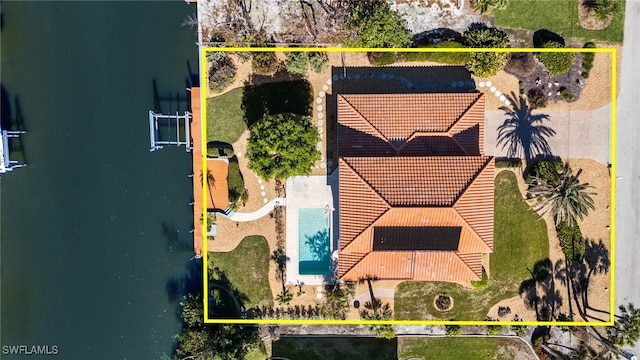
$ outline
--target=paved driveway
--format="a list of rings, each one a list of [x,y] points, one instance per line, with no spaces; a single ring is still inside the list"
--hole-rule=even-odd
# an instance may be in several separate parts
[[[610,163],[610,140],[611,136],[610,125],[611,121],[610,110],[610,105],[606,105],[598,109],[591,111],[544,111],[533,111],[533,114],[546,114],[551,119],[543,124],[550,127],[556,132],[554,136],[547,138],[552,154],[564,158],[591,158],[603,164]],[[506,150],[497,145],[498,127],[508,118],[503,111],[487,111],[485,126],[485,154],[496,156],[507,156]]]

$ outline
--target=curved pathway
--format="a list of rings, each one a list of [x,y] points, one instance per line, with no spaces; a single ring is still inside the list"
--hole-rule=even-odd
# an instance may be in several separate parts
[[[240,222],[247,222],[256,220],[265,216],[279,206],[286,206],[286,202],[285,198],[275,198],[268,202],[261,208],[256,211],[249,213],[244,213],[230,212],[227,214],[221,213],[219,214],[228,218],[233,221]]]

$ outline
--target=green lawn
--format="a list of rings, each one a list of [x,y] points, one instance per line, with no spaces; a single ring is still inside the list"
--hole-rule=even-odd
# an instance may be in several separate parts
[[[612,22],[608,28],[597,31],[587,30],[581,27],[578,16],[579,0],[513,0],[508,2],[507,8],[500,10],[494,10],[494,26],[501,27],[524,29],[535,31],[544,29],[561,34],[565,39],[573,38],[587,41],[592,40],[615,42],[622,42],[623,34],[624,0],[620,0],[622,4],[620,12]]]
[[[426,360],[492,359],[499,360],[522,359],[523,351],[531,354],[527,359],[535,359],[528,348],[520,341],[515,339],[495,338],[479,337],[475,338],[447,337],[441,338],[402,338],[398,340],[398,360],[404,360],[415,358]],[[523,350],[519,353],[515,353],[515,348]]]
[[[232,90],[222,95],[207,99],[207,107],[206,111],[207,121],[207,142],[218,141],[233,144],[247,128],[259,120],[266,114],[290,113],[308,116],[312,114],[312,105],[313,99],[310,82],[303,80],[296,80],[271,83],[267,83],[255,86],[249,85]]]
[[[211,283],[223,285],[236,293],[236,297],[246,309],[260,304],[273,305],[273,296],[268,282],[269,250],[268,244],[265,238],[261,236],[248,236],[241,241],[237,248],[230,252],[225,253],[219,252],[209,252],[208,257],[209,278]],[[216,274],[213,268],[218,268],[222,274]]]
[[[397,359],[397,339],[388,340],[377,338],[341,337],[329,337],[325,338],[317,336],[309,337],[283,337],[272,344],[272,357],[284,357],[293,360],[303,359],[308,360],[342,359],[347,360],[368,360],[372,359],[381,360],[393,360]]]
[[[503,171],[496,177],[495,184],[494,251],[490,256],[490,276],[486,287],[478,289],[467,288],[457,284],[444,282],[403,282],[396,288],[394,316],[399,320],[414,320],[430,318],[464,320],[484,320],[489,309],[500,300],[512,297],[517,294],[520,283],[530,277],[527,267],[531,268],[535,262],[548,257],[549,252],[546,226],[523,200],[517,186],[515,175],[509,171]],[[433,300],[439,293],[447,293],[454,298],[454,308],[446,313],[439,312],[433,306]]]
[[[247,128],[241,108],[244,88],[237,88],[219,96],[207,99],[206,117],[207,127],[207,142],[214,141],[218,141],[231,144],[238,140],[240,136]]]

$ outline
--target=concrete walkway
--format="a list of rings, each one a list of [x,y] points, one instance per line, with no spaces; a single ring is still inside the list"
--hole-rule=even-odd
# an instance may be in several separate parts
[[[233,221],[240,222],[247,222],[256,220],[265,216],[275,209],[275,207],[280,206],[286,206],[286,202],[285,198],[275,198],[267,203],[261,208],[254,212],[248,213],[244,213],[230,212],[229,214],[219,213],[219,214],[228,218]]]
[[[554,136],[547,138],[552,154],[564,158],[590,158],[605,165],[611,162],[610,150],[611,128],[611,106],[608,104],[600,108],[590,111],[548,111],[544,109],[534,110],[532,114],[545,114],[549,116],[549,120],[542,123],[551,128],[556,132]],[[485,126],[485,154],[502,157],[507,155],[507,148],[503,149],[498,144],[498,127],[502,125],[507,118],[503,111],[487,111]]]

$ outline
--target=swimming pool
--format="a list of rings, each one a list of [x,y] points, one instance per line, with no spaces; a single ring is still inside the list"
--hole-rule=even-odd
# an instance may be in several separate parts
[[[328,209],[320,208],[301,208],[298,213],[299,219],[299,235],[298,239],[299,245],[299,275],[329,275],[331,272],[331,252],[330,219],[331,213]]]

